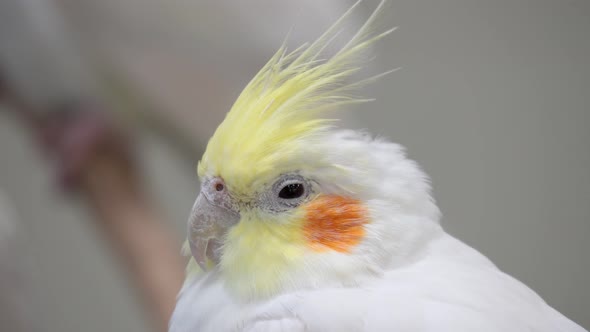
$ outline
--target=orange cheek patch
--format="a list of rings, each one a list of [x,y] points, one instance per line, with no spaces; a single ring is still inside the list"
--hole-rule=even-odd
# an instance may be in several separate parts
[[[368,223],[368,210],[359,200],[335,195],[327,195],[325,196],[320,196],[305,206],[304,235],[310,246],[317,251],[324,251],[330,249],[340,252],[348,252],[361,241],[365,234],[364,224]]]

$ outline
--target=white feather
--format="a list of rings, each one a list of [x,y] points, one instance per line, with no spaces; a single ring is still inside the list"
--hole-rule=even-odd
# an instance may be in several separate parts
[[[368,226],[366,238],[352,253],[310,254],[306,259],[306,267],[295,271],[281,293],[270,299],[249,301],[237,298],[226,290],[218,271],[214,270],[187,283],[181,293],[170,326],[170,332],[207,331],[253,331],[364,332],[371,331],[450,332],[485,331],[494,332],[582,332],[586,331],[553,309],[528,287],[497,269],[485,256],[444,232],[439,223],[439,211],[430,195],[430,188],[427,177],[414,162],[406,158],[401,146],[351,131],[336,131],[317,138],[301,158],[310,158],[310,164],[319,165],[305,175],[313,178],[320,183],[322,191],[353,195],[366,203],[370,208],[372,221]]]
[[[422,257],[407,265],[386,271],[382,278],[375,279],[357,287],[340,287],[301,291],[285,294],[266,301],[244,304],[237,302],[225,290],[218,280],[206,278],[197,281],[187,287],[182,293],[170,328],[171,332],[200,331],[320,331],[350,332],[387,331],[439,332],[480,331],[501,332],[584,332],[583,328],[570,321],[549,306],[537,295],[524,285],[500,271],[482,255],[447,234],[441,233],[439,237],[429,242],[420,253]]]

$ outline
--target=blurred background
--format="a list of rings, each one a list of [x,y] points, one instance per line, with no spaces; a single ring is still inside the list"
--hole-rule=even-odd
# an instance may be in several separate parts
[[[354,2],[339,0],[300,0],[204,1],[170,0],[1,0],[0,5],[0,331],[163,331],[182,277],[184,261],[178,255],[185,232],[185,222],[199,187],[194,169],[208,139],[246,83],[270,57],[292,29],[288,44],[293,48],[318,36]],[[364,94],[377,100],[343,112],[343,126],[366,129],[402,144],[433,178],[435,196],[444,214],[443,223],[448,231],[489,256],[500,268],[531,286],[551,305],[588,329],[590,321],[590,147],[590,2],[583,0],[390,0],[382,21],[384,27],[400,26],[399,30],[376,46],[368,72],[375,73],[398,67],[402,69],[365,89]],[[374,9],[378,1],[366,0],[351,23],[353,29]]]

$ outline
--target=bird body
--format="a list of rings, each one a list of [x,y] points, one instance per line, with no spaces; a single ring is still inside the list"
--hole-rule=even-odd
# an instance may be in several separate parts
[[[440,213],[432,196],[428,177],[415,162],[409,159],[400,145],[360,132],[334,129],[332,120],[323,117],[327,111],[346,104],[367,101],[356,97],[351,92],[376,77],[353,83],[344,80],[360,69],[364,51],[373,43],[394,30],[373,34],[373,24],[383,5],[383,1],[351,40],[333,56],[323,60],[323,51],[338,33],[342,23],[358,4],[354,6],[314,43],[287,53],[284,45],[246,87],[209,142],[197,169],[202,185],[189,219],[186,252],[191,254],[187,277],[170,324],[170,332],[209,331],[315,331],[362,332],[374,331],[443,332],[480,331],[501,332],[582,332],[586,331],[555,311],[529,288],[497,269],[486,257],[444,232],[439,222]]]
[[[507,332],[533,331],[538,332],[585,332],[583,328],[570,321],[545,303],[538,295],[517,280],[502,272],[480,253],[447,234],[440,228],[436,228],[418,252],[413,253],[407,264],[392,266],[381,274],[361,284],[296,291],[268,299],[244,304],[231,295],[215,273],[188,283],[181,292],[171,331],[321,331],[332,332],[355,331],[360,332],[381,331],[442,332],[472,331]]]

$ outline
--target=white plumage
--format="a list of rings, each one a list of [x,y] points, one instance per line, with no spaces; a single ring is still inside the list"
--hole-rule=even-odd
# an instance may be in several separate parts
[[[344,288],[330,288],[289,293],[268,301],[246,305],[235,302],[224,290],[213,274],[190,284],[183,290],[170,331],[305,331],[364,332],[373,331],[450,332],[476,331],[485,332],[558,332],[584,332],[583,328],[570,321],[545,303],[539,296],[518,281],[500,271],[481,254],[441,231],[436,237],[430,240],[413,263],[386,271],[382,277],[359,286]]]
[[[415,162],[407,158],[401,146],[357,132],[335,130],[323,116],[327,109],[364,100],[354,97],[353,90],[372,79],[350,84],[345,79],[362,67],[363,54],[372,43],[394,30],[375,32],[374,23],[384,3],[380,4],[350,41],[333,56],[325,58],[323,51],[337,35],[359,1],[314,42],[289,53],[283,46],[246,87],[209,142],[198,169],[202,187],[189,218],[188,246],[195,260],[206,272],[198,274],[193,267],[179,296],[170,327],[170,332],[245,331],[367,332],[372,331],[417,332],[581,332],[586,331],[554,310],[529,288],[497,269],[486,257],[445,233],[439,223],[440,213],[432,197],[428,177]]]
[[[188,280],[180,294],[170,327],[170,332],[207,331],[251,331],[366,332],[370,331],[421,332],[462,332],[473,331],[488,332],[582,332],[587,331],[553,309],[528,287],[501,271],[483,255],[444,232],[439,223],[439,213],[431,197],[427,177],[415,163],[406,158],[400,146],[350,131],[332,131],[316,137],[302,158],[309,158],[309,162],[346,166],[345,172],[331,168],[318,168],[306,175],[324,184],[321,191],[333,193],[353,193],[370,206],[372,220],[365,239],[348,255],[329,253],[310,255],[305,268],[294,270],[292,278],[284,284],[281,292],[274,297],[262,299],[240,299],[225,288],[218,268]]]

